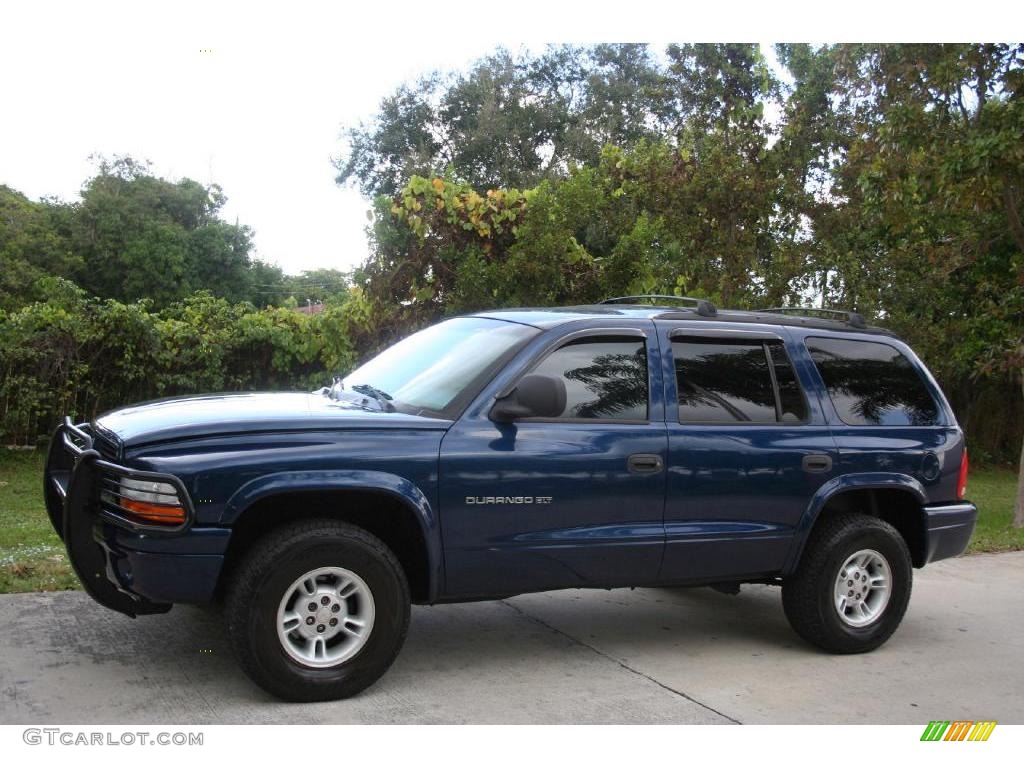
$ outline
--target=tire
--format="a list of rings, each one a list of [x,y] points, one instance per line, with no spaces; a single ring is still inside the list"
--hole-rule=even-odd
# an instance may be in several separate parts
[[[274,530],[258,541],[232,576],[225,595],[225,614],[229,641],[242,669],[260,687],[283,700],[308,702],[348,698],[373,684],[391,666],[405,639],[410,617],[410,593],[404,571],[393,553],[381,540],[361,528],[339,521],[315,519],[297,522]]]
[[[829,652],[843,654],[868,652],[882,645],[898,627],[906,611],[912,589],[912,563],[906,543],[893,526],[878,518],[862,514],[842,513],[820,519],[813,529],[795,573],[782,581],[783,609],[791,626],[805,640]],[[840,585],[839,576],[844,567],[847,578]],[[883,591],[882,586],[887,581],[888,592]]]

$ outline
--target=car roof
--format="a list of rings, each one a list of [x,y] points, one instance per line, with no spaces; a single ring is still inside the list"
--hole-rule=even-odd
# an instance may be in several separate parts
[[[789,313],[790,311],[718,309],[711,308],[712,315],[707,313],[700,307],[688,307],[617,303],[556,307],[511,308],[477,312],[473,316],[490,318],[534,326],[543,330],[573,321],[618,318],[661,320],[697,320],[709,323],[751,323],[800,327],[826,330],[896,336],[889,329],[864,324],[860,318],[838,319]],[[805,310],[812,313],[822,310]]]

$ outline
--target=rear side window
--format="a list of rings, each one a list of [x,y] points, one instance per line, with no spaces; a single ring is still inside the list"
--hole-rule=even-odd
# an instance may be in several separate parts
[[[806,401],[796,378],[795,372],[782,343],[767,343],[772,363],[779,395],[780,421],[785,422],[804,422],[807,418],[807,410]]]
[[[823,380],[840,419],[846,424],[854,426],[872,425],[893,426],[930,426],[938,423],[939,415],[938,408],[919,373],[908,359],[895,348],[887,344],[845,339],[807,338],[806,345]]]
[[[566,386],[567,404],[560,418],[577,419],[646,421],[648,417],[648,387],[646,347],[643,339],[631,338],[586,337],[569,343],[547,356],[532,372],[562,378]]]
[[[806,403],[782,343],[774,341],[688,338],[673,339],[672,345],[679,401],[679,421],[686,423],[800,423],[807,419]]]

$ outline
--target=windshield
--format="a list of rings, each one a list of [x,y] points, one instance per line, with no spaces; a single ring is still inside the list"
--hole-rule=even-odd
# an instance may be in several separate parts
[[[441,412],[447,408],[497,362],[540,331],[534,327],[485,318],[466,317],[452,319],[427,328],[394,344],[343,379],[344,390],[374,392],[402,410],[425,410]]]

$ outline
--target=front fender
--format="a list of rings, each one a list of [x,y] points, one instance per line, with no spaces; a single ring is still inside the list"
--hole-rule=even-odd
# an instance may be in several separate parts
[[[345,470],[289,471],[264,475],[247,482],[228,499],[218,524],[231,527],[243,512],[257,502],[268,497],[297,492],[317,492],[350,490],[382,492],[395,497],[408,507],[419,524],[426,546],[426,556],[430,578],[429,593],[432,601],[436,595],[442,580],[442,548],[439,521],[428,499],[418,486],[406,478],[386,472],[353,469]]]
[[[855,473],[836,476],[822,485],[811,500],[796,528],[792,547],[783,570],[784,575],[791,574],[797,566],[808,536],[822,510],[831,499],[841,493],[853,490],[900,490],[910,492],[922,506],[928,501],[924,486],[912,476],[900,473]]]

